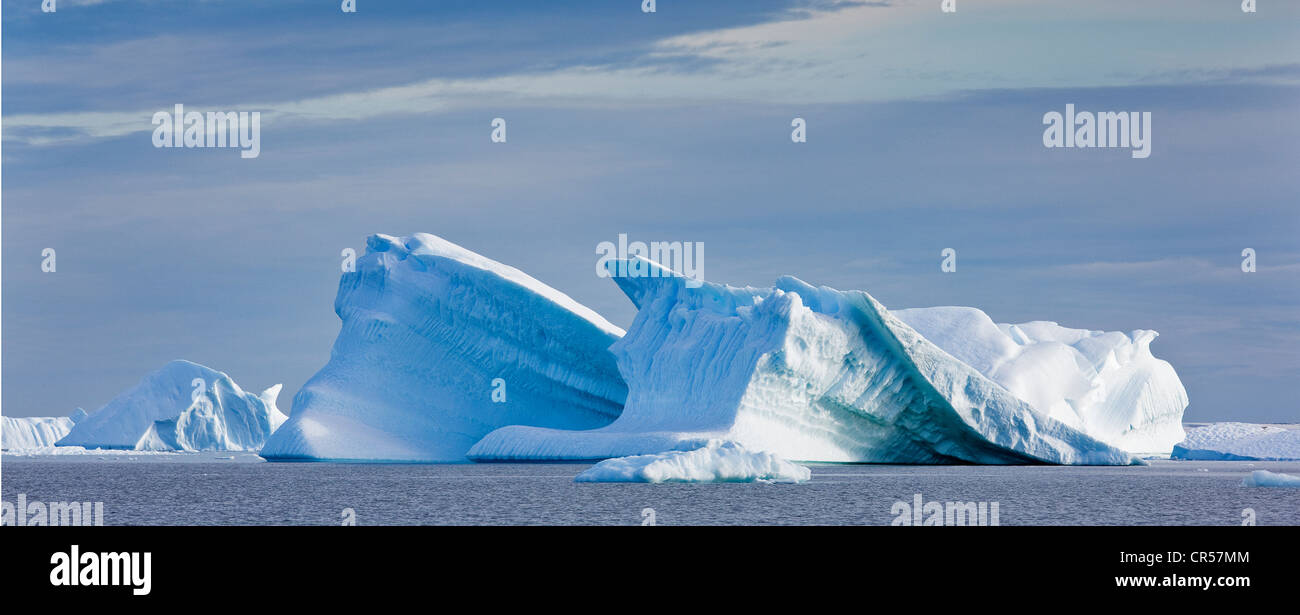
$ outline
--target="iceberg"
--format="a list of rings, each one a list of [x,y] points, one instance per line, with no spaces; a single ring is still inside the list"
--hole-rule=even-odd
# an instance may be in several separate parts
[[[1280,473],[1276,473],[1264,470],[1258,470],[1253,472],[1243,480],[1242,485],[1249,487],[1287,487],[1300,488],[1300,476],[1296,476]]]
[[[53,447],[58,440],[67,435],[74,425],[87,415],[83,409],[77,408],[69,417],[0,417],[0,448],[12,451],[21,451]]]
[[[1149,346],[1158,334],[1149,330],[1135,330],[1130,333],[1093,331],[1063,327],[1053,322],[1040,321],[1017,324],[996,324],[981,310],[968,307],[937,307],[894,310],[893,315],[951,356],[968,365],[1047,416],[1116,447],[1138,455],[1169,455],[1174,445],[1185,437],[1181,419],[1189,401],[1184,387],[1170,363],[1154,357]]]
[[[799,483],[809,481],[812,472],[806,467],[787,461],[767,452],[750,451],[736,443],[717,440],[711,440],[692,450],[679,450],[656,454],[615,458],[602,461],[577,476],[574,482],[641,482],[652,483],[675,482],[750,482]]]
[[[157,451],[255,451],[262,447],[268,436],[287,418],[275,407],[280,385],[270,387],[260,395],[245,392],[226,374],[186,360],[175,360],[148,375],[136,386],[120,394],[103,407],[76,423],[69,432],[55,443],[60,447],[77,446],[89,449],[123,449]]]
[[[491,260],[435,236],[421,233],[407,237],[369,236],[366,252],[341,279],[334,307],[343,324],[326,365],[295,396],[289,418],[261,451],[263,458],[281,460],[347,460],[425,462],[465,462],[468,449],[488,432],[505,425],[532,425],[570,430],[590,429],[609,424],[620,414],[627,390],[608,347],[625,333],[583,305],[516,269]]]
[[[1273,425],[1232,422],[1224,422],[1195,427],[1188,432],[1186,439],[1174,446],[1171,458],[1176,459],[1205,461],[1220,460],[1261,460],[1266,461],[1289,460],[1300,460],[1300,425]]]
[[[726,440],[790,460],[828,462],[1027,464],[1140,464],[1141,460],[1037,409],[970,365],[953,357],[886,309],[866,292],[817,287],[785,275],[772,288],[734,287],[713,283],[686,284],[684,278],[645,259],[632,262],[608,261],[612,276],[639,311],[628,333],[611,347],[629,390],[623,413],[609,426],[579,432],[520,425],[508,426],[489,433],[468,452],[474,460],[587,460],[651,454],[675,450],[693,441]]]

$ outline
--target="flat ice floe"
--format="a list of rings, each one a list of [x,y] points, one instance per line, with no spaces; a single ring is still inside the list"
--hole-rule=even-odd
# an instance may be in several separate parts
[[[468,452],[475,460],[535,460],[596,459],[651,454],[678,449],[687,443],[719,439],[793,460],[843,462],[1025,464],[1123,464],[1142,463],[1127,452],[1051,416],[930,341],[863,291],[843,291],[810,285],[786,275],[772,288],[737,288],[709,282],[693,288],[684,279],[646,260],[629,267],[640,274],[614,279],[640,311],[626,336],[611,347],[630,392],[621,417],[608,426],[584,432],[514,425],[491,432]]]
[[[787,461],[767,452],[750,451],[733,442],[711,440],[696,448],[688,444],[684,449],[655,454],[623,457],[604,460],[577,476],[575,482],[754,482],[799,483],[811,479],[811,471],[806,467]]]
[[[334,308],[343,323],[328,362],[296,395],[288,422],[275,433],[260,454],[269,459],[309,459],[432,462],[466,462],[465,451],[492,429],[513,424],[585,430],[608,424],[620,413],[627,390],[607,349],[624,331],[560,292],[515,269],[426,233],[405,237],[374,235],[367,239],[367,251],[341,279]]]
[[[257,451],[285,417],[275,405],[280,385],[270,387],[260,395],[245,392],[226,374],[189,361],[175,360],[148,375],[136,386],[120,394],[103,407],[76,423],[66,435],[55,443],[58,447],[78,446],[88,449],[121,449],[159,451]]]
[[[1243,481],[1243,486],[1252,487],[1283,487],[1300,488],[1300,476],[1296,476],[1280,473],[1276,473],[1264,470],[1257,470],[1248,475]]]
[[[1189,431],[1186,439],[1174,446],[1171,458],[1191,460],[1300,460],[1300,425],[1276,425],[1233,422],[1222,422],[1196,427]]]

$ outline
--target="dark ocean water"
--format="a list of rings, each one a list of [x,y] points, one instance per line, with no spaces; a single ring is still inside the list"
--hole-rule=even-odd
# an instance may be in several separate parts
[[[1052,467],[813,465],[813,480],[804,484],[577,484],[572,480],[587,464],[511,464],[417,465],[303,463],[267,463],[250,454],[139,456],[118,454],[108,456],[4,457],[0,478],[0,495],[9,503],[24,493],[29,502],[103,501],[105,525],[218,525],[338,524],[349,507],[360,525],[445,524],[542,525],[639,525],[648,507],[658,525],[888,525],[895,520],[898,501],[911,505],[919,492],[924,501],[997,502],[1001,525],[1240,525],[1246,508],[1252,509],[1259,525],[1300,525],[1300,489],[1242,487],[1241,479],[1256,468],[1300,475],[1300,462],[1214,462],[1154,461],[1146,467]]]

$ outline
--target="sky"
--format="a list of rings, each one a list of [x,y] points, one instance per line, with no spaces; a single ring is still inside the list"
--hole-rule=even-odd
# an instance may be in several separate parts
[[[1300,379],[1300,3],[1259,0],[1254,14],[1233,0],[1071,1],[956,0],[956,13],[942,13],[939,1],[768,0],[699,2],[660,0],[651,14],[638,1],[394,2],[359,0],[354,14],[329,1],[58,0],[53,14],[26,0],[0,4],[2,354],[0,412],[13,416],[65,415],[77,406],[93,411],[171,359],[186,358],[226,372],[248,391],[284,382],[280,408],[327,359],[340,322],[332,310],[344,247],[363,251],[367,234],[433,233],[534,276],[627,328],[636,311],[610,280],[595,276],[596,244],[617,239],[704,242],[706,280],[766,287],[782,274],[841,289],[864,289],[890,308],[971,304],[1001,323],[1047,320],[1087,330],[1158,330],[1153,352],[1174,365],[1190,394],[1186,421],[1300,422],[1294,387]],[[1126,149],[1049,149],[1043,145],[1044,115],[1069,104],[1080,110],[1151,112],[1152,155],[1138,160]],[[155,148],[151,117],[178,104],[197,111],[258,111],[262,119],[259,157],[244,159],[233,149]],[[490,141],[494,117],[507,120],[507,142]],[[791,120],[805,119],[807,142],[791,142]],[[939,269],[946,247],[957,251],[957,271]],[[56,250],[56,271],[42,271],[44,249]],[[1256,271],[1241,271],[1246,248],[1256,251]]]

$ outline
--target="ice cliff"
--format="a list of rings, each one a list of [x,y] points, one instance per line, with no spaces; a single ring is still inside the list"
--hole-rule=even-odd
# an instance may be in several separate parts
[[[85,411],[78,407],[69,417],[0,417],[0,448],[13,451],[46,448],[51,447],[71,430],[74,424],[86,416]]]

